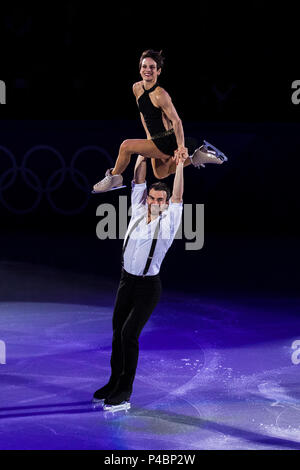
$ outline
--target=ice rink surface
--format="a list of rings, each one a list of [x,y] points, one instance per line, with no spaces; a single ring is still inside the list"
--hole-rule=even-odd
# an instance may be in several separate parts
[[[92,405],[91,399],[95,390],[106,383],[109,377],[112,332],[111,319],[118,281],[107,281],[100,278],[58,271],[54,269],[23,264],[3,262],[1,266],[0,338],[2,342],[0,404],[0,449],[34,449],[191,450],[300,449],[300,366],[296,350],[291,345],[300,338],[299,298],[249,294],[232,295],[174,292],[165,289],[160,302],[140,336],[140,356],[129,412],[108,413]]]

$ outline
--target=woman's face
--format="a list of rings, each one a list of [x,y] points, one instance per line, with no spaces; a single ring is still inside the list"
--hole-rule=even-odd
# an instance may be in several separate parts
[[[140,70],[140,74],[143,80],[146,81],[153,82],[157,81],[158,76],[160,75],[161,69],[157,70],[157,64],[152,58],[148,57],[147,57],[143,59]]]

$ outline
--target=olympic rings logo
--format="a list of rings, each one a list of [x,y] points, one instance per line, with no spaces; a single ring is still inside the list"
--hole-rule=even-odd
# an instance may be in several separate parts
[[[14,155],[8,148],[0,145],[0,152],[3,152],[11,160],[11,168],[5,171],[0,177],[0,203],[10,211],[16,214],[25,214],[31,212],[37,208],[41,201],[43,194],[45,194],[50,205],[54,211],[64,215],[72,215],[77,214],[83,211],[87,205],[91,194],[91,186],[85,174],[75,168],[75,164],[80,155],[88,151],[96,151],[106,158],[111,168],[113,161],[109,153],[102,147],[92,145],[82,147],[75,152],[71,161],[70,166],[66,166],[65,160],[58,150],[48,145],[38,145],[34,146],[25,153],[21,166],[18,166]],[[62,186],[68,173],[71,176],[72,182],[81,190],[85,193],[85,200],[80,206],[74,209],[67,210],[57,207],[53,200],[52,193]],[[36,198],[32,206],[25,209],[19,209],[10,205],[4,197],[3,193],[15,184],[18,173],[21,174],[23,180],[27,186],[37,193]],[[46,184],[43,186],[41,179],[29,166],[30,157],[36,152],[44,150],[50,152],[60,164],[60,168],[54,171],[49,177]]]

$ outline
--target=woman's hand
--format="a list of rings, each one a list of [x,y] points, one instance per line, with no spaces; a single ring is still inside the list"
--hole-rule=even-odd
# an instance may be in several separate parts
[[[189,155],[188,154],[188,150],[187,148],[183,146],[179,146],[177,150],[174,152],[174,156],[171,158],[175,161],[177,166],[179,162],[183,162],[187,159]]]

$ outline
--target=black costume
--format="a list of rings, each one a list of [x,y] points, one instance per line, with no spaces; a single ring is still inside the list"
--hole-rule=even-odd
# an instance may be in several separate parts
[[[148,90],[144,89],[144,93],[139,97],[138,101],[138,105],[139,109],[143,116],[148,130],[151,136],[151,139],[160,151],[167,155],[173,156],[175,151],[178,147],[175,134],[174,129],[166,130],[163,123],[162,116],[162,110],[154,106],[149,96],[150,93],[154,91],[157,86],[159,86],[157,82],[153,87]]]

